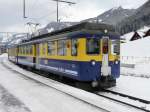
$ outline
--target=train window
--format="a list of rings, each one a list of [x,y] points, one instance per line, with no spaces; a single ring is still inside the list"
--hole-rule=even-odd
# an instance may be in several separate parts
[[[119,55],[120,53],[120,40],[112,40],[111,50],[112,54],[114,54]]]
[[[25,47],[23,45],[23,54],[25,54]]]
[[[30,54],[32,54],[33,50],[32,49],[32,45],[30,45]]]
[[[29,46],[25,46],[27,56],[29,53]]]
[[[72,56],[77,56],[77,51],[78,43],[77,39],[72,39],[71,42],[71,50]]]
[[[59,40],[58,43],[58,55],[63,56],[65,56],[67,53],[67,41],[65,40]]]
[[[48,55],[55,55],[55,41],[50,41],[52,42],[48,42]]]
[[[23,47],[21,47],[21,54],[23,54]]]
[[[43,43],[42,46],[42,52],[43,50],[42,54],[45,55],[46,53],[45,43]]]
[[[100,40],[95,38],[90,38],[92,39],[87,39],[87,44],[86,42],[87,50],[87,54],[99,54],[100,52]]]

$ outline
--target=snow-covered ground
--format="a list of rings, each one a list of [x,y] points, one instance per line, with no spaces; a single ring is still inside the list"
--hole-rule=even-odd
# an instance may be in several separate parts
[[[109,89],[115,91],[122,93],[127,94],[128,94],[128,95],[137,97],[143,99],[150,101],[150,88],[149,90],[150,86],[150,79],[143,78],[139,77],[125,76],[121,76],[117,81],[117,86]]]
[[[5,65],[10,67],[13,71],[9,70],[1,63],[0,64],[0,85],[4,87],[8,92],[10,94],[11,94],[27,108],[27,112],[64,112],[68,111],[75,112],[102,112],[105,110],[100,110],[88,104],[91,103],[97,106],[112,112],[135,112],[140,111],[135,109],[115,102],[93,94],[73,87],[68,86],[52,80],[27,71],[22,69],[8,61],[5,54],[0,59]],[[23,74],[48,85],[52,87],[50,87],[46,86],[33,80],[27,78],[22,75]],[[86,103],[85,103],[78,99],[81,99],[89,103]],[[2,109],[5,108],[5,104],[4,106],[3,104]],[[72,97],[68,95],[67,94],[74,96],[75,97]],[[14,71],[19,71],[20,74]],[[59,91],[55,90],[57,89],[61,90]],[[66,94],[60,91],[64,91]],[[8,112],[6,111],[1,111],[4,112]],[[11,112],[15,112],[13,111],[8,111]],[[24,111],[19,111],[22,112]]]

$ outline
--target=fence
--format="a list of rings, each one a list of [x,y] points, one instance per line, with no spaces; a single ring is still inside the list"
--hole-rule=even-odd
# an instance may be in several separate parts
[[[120,59],[121,59],[121,63],[124,64],[150,64],[150,57],[141,57],[127,56],[121,56]]]

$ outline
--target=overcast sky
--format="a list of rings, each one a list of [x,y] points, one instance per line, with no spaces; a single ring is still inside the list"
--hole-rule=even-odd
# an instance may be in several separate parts
[[[54,1],[50,0],[26,0],[26,16],[28,17],[27,19],[23,19],[23,10],[22,12],[23,7],[22,2],[24,0],[0,0],[0,32],[25,32],[27,31],[27,27],[25,24],[28,22],[37,22],[41,24],[42,27],[44,25],[51,21],[56,21],[56,4]],[[59,6],[60,20],[63,21],[78,21],[89,18],[94,17],[102,13],[107,10],[112,9],[110,8],[121,6],[124,8],[137,8],[147,1],[148,0],[67,0],[70,1],[78,3],[75,5],[70,5],[72,6],[62,3],[60,3]]]

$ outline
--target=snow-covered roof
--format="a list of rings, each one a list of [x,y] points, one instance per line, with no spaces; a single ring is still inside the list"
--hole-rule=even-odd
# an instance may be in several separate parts
[[[144,26],[144,27],[136,31],[142,38],[145,34],[150,28],[150,26]],[[125,34],[122,36],[120,37],[126,40],[127,42],[131,40],[131,39],[135,33],[136,32],[132,32]]]

